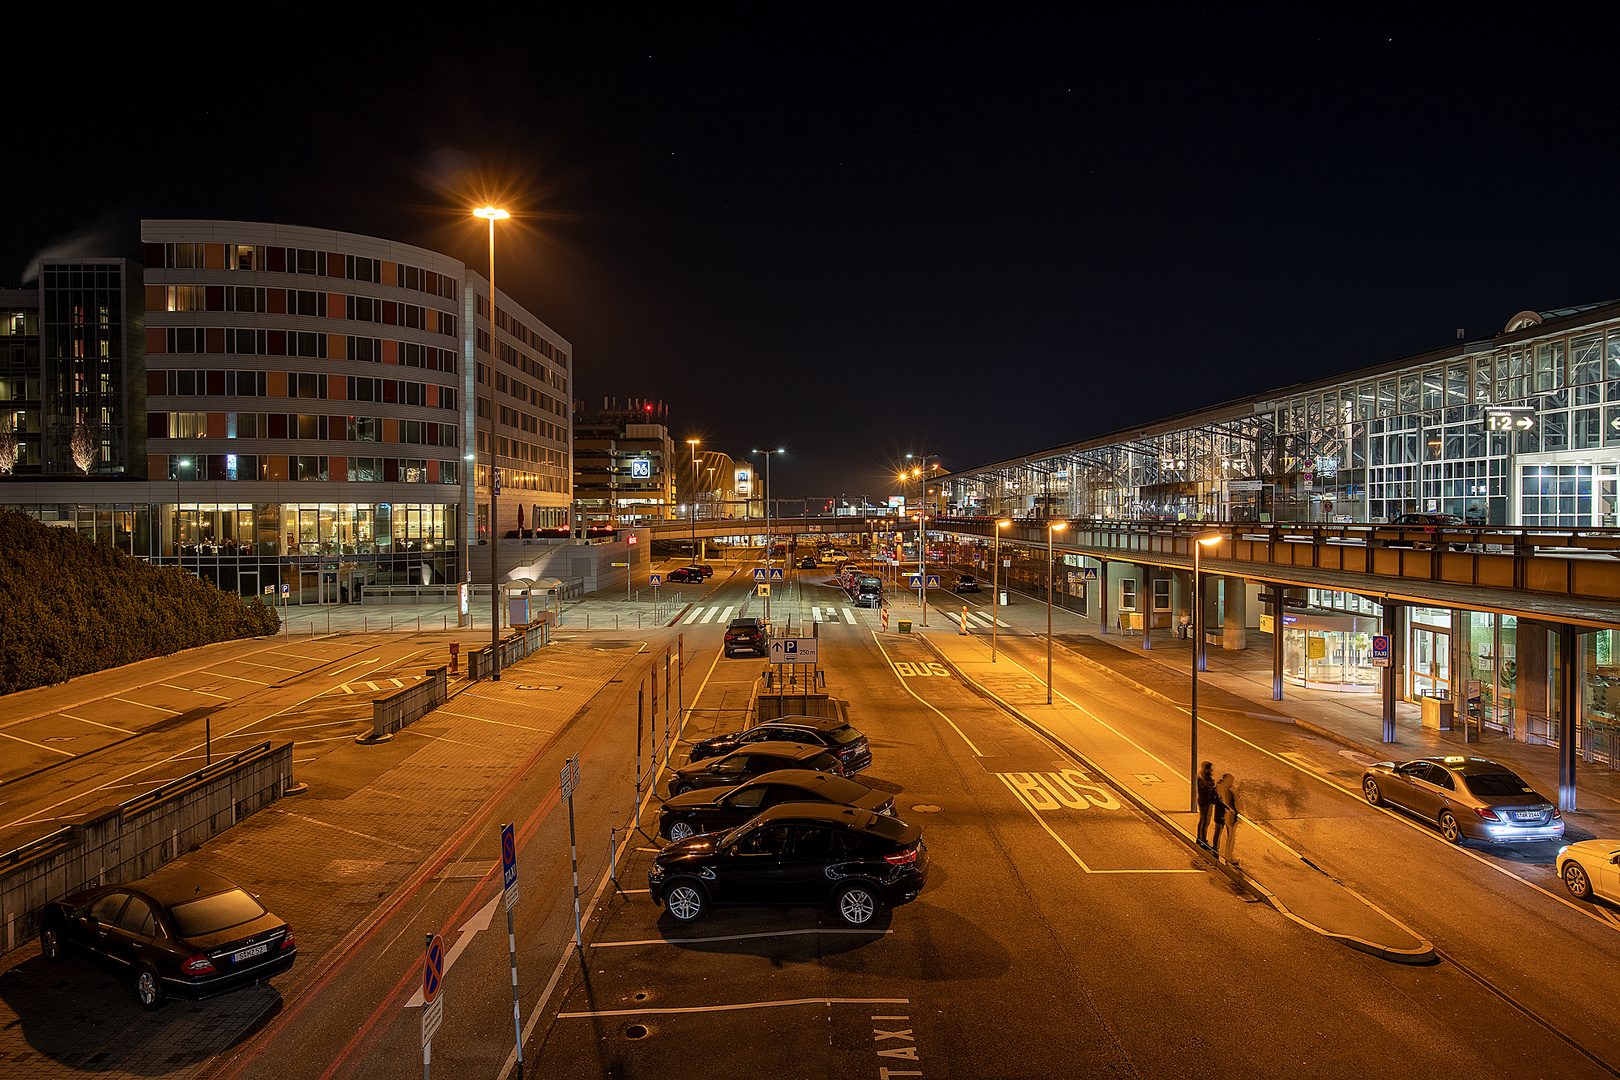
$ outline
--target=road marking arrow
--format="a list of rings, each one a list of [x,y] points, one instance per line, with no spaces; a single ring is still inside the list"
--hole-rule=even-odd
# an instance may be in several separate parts
[[[498,890],[484,907],[459,928],[459,938],[446,954],[443,969],[444,973],[448,973],[462,953],[471,942],[474,934],[490,929],[497,905],[502,899],[504,893]],[[405,1004],[405,1008],[420,1007],[425,1003],[420,985],[410,1000]]]

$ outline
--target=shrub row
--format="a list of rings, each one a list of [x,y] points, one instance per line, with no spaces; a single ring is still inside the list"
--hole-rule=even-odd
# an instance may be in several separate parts
[[[250,600],[226,592],[175,567],[159,567],[79,536],[73,529],[47,526],[15,511],[0,511],[0,694],[61,682],[73,677],[208,643],[276,633],[280,618],[257,597]]]

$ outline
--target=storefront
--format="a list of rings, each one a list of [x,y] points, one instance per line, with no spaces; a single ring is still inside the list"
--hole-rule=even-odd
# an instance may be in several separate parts
[[[1348,693],[1377,693],[1380,687],[1381,668],[1373,666],[1371,659],[1371,638],[1378,633],[1379,619],[1372,617],[1317,611],[1303,611],[1283,615],[1284,676],[1288,681],[1306,688]]]

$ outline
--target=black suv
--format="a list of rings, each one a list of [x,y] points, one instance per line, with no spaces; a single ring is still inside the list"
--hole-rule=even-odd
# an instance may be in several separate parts
[[[769,808],[732,832],[695,837],[669,845],[656,855],[648,875],[650,897],[679,922],[692,922],[705,914],[712,904],[830,906],[847,926],[869,925],[884,906],[895,907],[916,898],[925,884],[928,859],[920,828],[895,818],[832,803],[785,803]]]
[[[764,621],[757,618],[739,618],[731,621],[724,634],[723,655],[730,658],[745,652],[765,656],[767,652]]]
[[[973,575],[965,574],[961,574],[958,578],[954,586],[954,591],[959,594],[965,592],[979,592],[979,586],[977,580]]]
[[[683,567],[668,571],[664,576],[664,580],[671,583],[678,582],[684,583],[695,582],[701,583],[703,579],[701,572],[693,568]]]
[[[688,760],[698,761],[724,754],[748,744],[767,741],[788,741],[819,745],[836,754],[845,775],[860,771],[871,765],[872,757],[866,737],[842,719],[804,716],[789,716],[768,721],[748,730],[713,736],[694,745]]]
[[[823,746],[785,741],[765,741],[749,744],[721,757],[690,763],[675,770],[670,782],[669,793],[674,796],[705,787],[730,786],[742,783],[764,773],[785,769],[804,769],[837,774],[842,772],[838,757]]]

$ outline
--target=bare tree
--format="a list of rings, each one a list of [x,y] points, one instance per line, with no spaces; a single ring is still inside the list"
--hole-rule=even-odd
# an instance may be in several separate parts
[[[98,441],[95,430],[91,425],[82,422],[75,424],[70,441],[70,451],[75,465],[87,475],[97,459]]]

